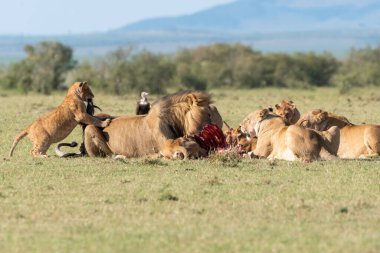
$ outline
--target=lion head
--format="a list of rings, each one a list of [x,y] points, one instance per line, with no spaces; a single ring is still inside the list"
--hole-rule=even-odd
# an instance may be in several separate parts
[[[283,100],[280,104],[276,104],[275,107],[275,113],[284,119],[285,123],[289,125],[297,123],[300,117],[300,113],[296,107],[295,103],[293,101],[289,100]]]
[[[348,125],[352,125],[346,117],[339,115],[334,114],[320,109],[315,109],[303,115],[300,119],[297,124],[302,126],[308,128],[314,129],[320,131],[324,131],[328,129],[333,126],[337,126],[339,128],[343,128],[343,127]]]
[[[242,132],[250,135],[252,138],[256,136],[259,130],[259,126],[262,121],[268,118],[277,117],[279,116],[273,114],[271,108],[267,108],[269,109],[259,109],[251,113],[243,119],[242,123],[240,124]]]
[[[151,110],[147,116],[147,120],[157,118],[159,121],[159,126],[162,133],[169,139],[175,139],[179,137],[192,135],[198,133],[206,124],[211,123],[211,111],[210,107],[211,101],[210,95],[206,93],[198,91],[183,91],[165,97],[153,105]]]
[[[69,89],[67,95],[70,96],[75,96],[79,98],[81,100],[86,102],[93,99],[94,97],[93,93],[88,84],[86,81],[82,81],[84,82],[75,82]]]
[[[165,141],[160,153],[161,156],[170,159],[179,159],[181,160],[191,158],[198,158],[207,156],[208,152],[208,151],[204,149],[192,138],[185,137],[181,137],[174,140],[170,139]]]
[[[233,129],[232,128],[224,132],[226,139],[226,143],[231,147],[236,147],[241,148],[242,151],[248,152],[252,151],[254,146],[258,139],[254,138],[250,138],[248,134],[241,131],[241,126],[237,127],[239,128]]]

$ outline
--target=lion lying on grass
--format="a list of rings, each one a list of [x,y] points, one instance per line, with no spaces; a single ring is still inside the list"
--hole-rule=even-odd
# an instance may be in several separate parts
[[[198,133],[206,124],[211,123],[213,119],[221,117],[215,114],[216,109],[210,107],[211,99],[209,95],[203,92],[197,91],[185,91],[166,96],[154,103],[147,115],[131,116],[123,116],[115,118],[107,128],[100,129],[93,125],[87,126],[84,133],[85,137],[85,148],[90,157],[120,155],[127,157],[138,157],[161,153],[162,152],[168,157],[183,157],[174,150],[184,150],[180,147],[186,148],[188,143],[180,140],[174,141],[178,138],[192,135]],[[174,151],[173,154],[166,152],[169,150]]]
[[[273,113],[268,109],[261,109],[253,112],[244,119],[241,125],[241,130],[251,136],[251,138],[257,136],[257,143],[253,154],[259,157],[265,157],[273,159],[280,159],[292,161],[297,160],[308,162],[321,158],[326,159],[330,159],[336,154],[337,148],[337,140],[339,137],[339,129],[336,127],[331,127],[328,131],[322,132],[318,132],[295,125],[287,126],[283,119],[279,116]]]
[[[327,129],[332,126],[336,126],[340,128],[340,133],[339,146],[337,154],[340,158],[352,159],[359,158],[363,158],[380,155],[380,125],[373,125],[367,124],[359,125],[355,125],[349,122],[347,118],[343,116],[333,114],[319,109],[316,109],[304,114],[301,118],[298,123],[302,126],[322,131]]]
[[[86,108],[85,101],[92,100],[94,96],[87,82],[76,82],[70,87],[62,104],[53,111],[43,116],[35,121],[28,127],[18,135],[14,141],[10,151],[9,156],[12,156],[14,150],[18,142],[27,135],[33,143],[33,148],[30,153],[35,157],[46,157],[46,153],[52,143],[55,143],[60,141],[67,137],[77,125],[78,123],[82,123],[99,127],[105,127],[109,125],[110,120],[102,121],[86,113]]]

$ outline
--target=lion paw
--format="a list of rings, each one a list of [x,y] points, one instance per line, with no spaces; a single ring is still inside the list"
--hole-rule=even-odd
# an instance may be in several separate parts
[[[243,154],[243,158],[251,159],[258,158],[254,153],[255,152],[251,151],[245,154]]]
[[[49,157],[45,154],[37,154],[33,156],[36,158],[47,158]]]
[[[128,158],[126,156],[122,155],[114,155],[112,158],[115,160],[125,160]]]
[[[185,160],[185,155],[181,152],[178,151],[173,154],[173,159],[178,160]]]

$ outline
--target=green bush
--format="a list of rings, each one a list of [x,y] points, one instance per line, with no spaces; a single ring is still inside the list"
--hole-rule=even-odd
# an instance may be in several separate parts
[[[348,92],[352,88],[357,87],[372,86],[376,86],[380,85],[380,46],[373,48],[369,46],[362,49],[351,49],[348,58],[344,61],[342,66],[337,74],[334,79],[335,85],[339,87],[342,93]]]
[[[72,59],[72,49],[57,42],[42,42],[34,46],[29,45],[24,48],[27,54],[25,59],[11,65],[0,73],[0,85],[5,88],[12,89],[17,89],[22,92],[34,91],[46,94],[79,80],[86,80],[94,87],[105,92],[120,95],[145,90],[152,93],[166,93],[167,89],[197,89],[202,90],[225,87],[234,88],[280,87],[293,88],[307,88],[323,86],[338,86],[343,93],[354,87],[380,84],[380,46],[375,48],[352,49],[345,61],[339,61],[329,53],[297,53],[293,54],[277,53],[264,54],[245,45],[239,44],[216,44],[181,50],[173,55],[158,54],[147,51],[137,52],[131,47],[117,49],[100,58],[78,64]]]
[[[1,85],[6,88],[17,89],[25,93],[33,90],[40,93],[48,94],[53,90],[59,89],[64,82],[66,73],[75,67],[76,62],[72,58],[72,49],[58,42],[53,42],[43,41],[34,46],[30,45],[26,45],[24,49],[27,55],[25,59],[17,63],[10,65],[7,72],[1,80]]]

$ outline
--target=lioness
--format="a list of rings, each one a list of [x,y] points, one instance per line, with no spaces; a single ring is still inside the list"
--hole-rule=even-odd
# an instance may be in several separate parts
[[[291,125],[296,124],[297,122],[300,118],[300,113],[297,108],[294,102],[290,100],[283,100],[280,104],[276,104],[275,107],[275,113],[281,117],[282,117],[286,124]]]
[[[338,152],[337,153],[338,157],[347,159],[364,158],[380,154],[380,125],[372,125],[368,124],[360,125],[354,125],[345,117],[327,112],[319,109],[313,110],[303,115],[297,124],[306,127],[322,131],[332,126],[336,126],[340,128],[340,135]]]
[[[287,126],[283,119],[279,116],[271,112],[267,109],[261,109],[255,111],[247,116],[243,121],[241,125],[241,130],[246,133],[250,134],[251,138],[257,136],[257,143],[253,154],[260,157],[274,158],[292,161],[299,160],[309,162],[321,158],[332,158],[338,148],[334,144],[339,136],[339,131],[337,127],[333,127],[327,131],[321,133],[295,125]]]
[[[12,156],[14,150],[18,142],[27,135],[33,143],[33,148],[30,153],[35,157],[46,157],[46,153],[51,144],[61,141],[68,136],[77,125],[79,122],[88,125],[94,125],[98,127],[107,127],[111,123],[109,119],[102,121],[86,113],[86,107],[85,102],[95,97],[87,83],[88,82],[75,82],[69,89],[63,103],[53,111],[43,116],[35,121],[17,136],[14,141],[10,151],[9,156]]]

